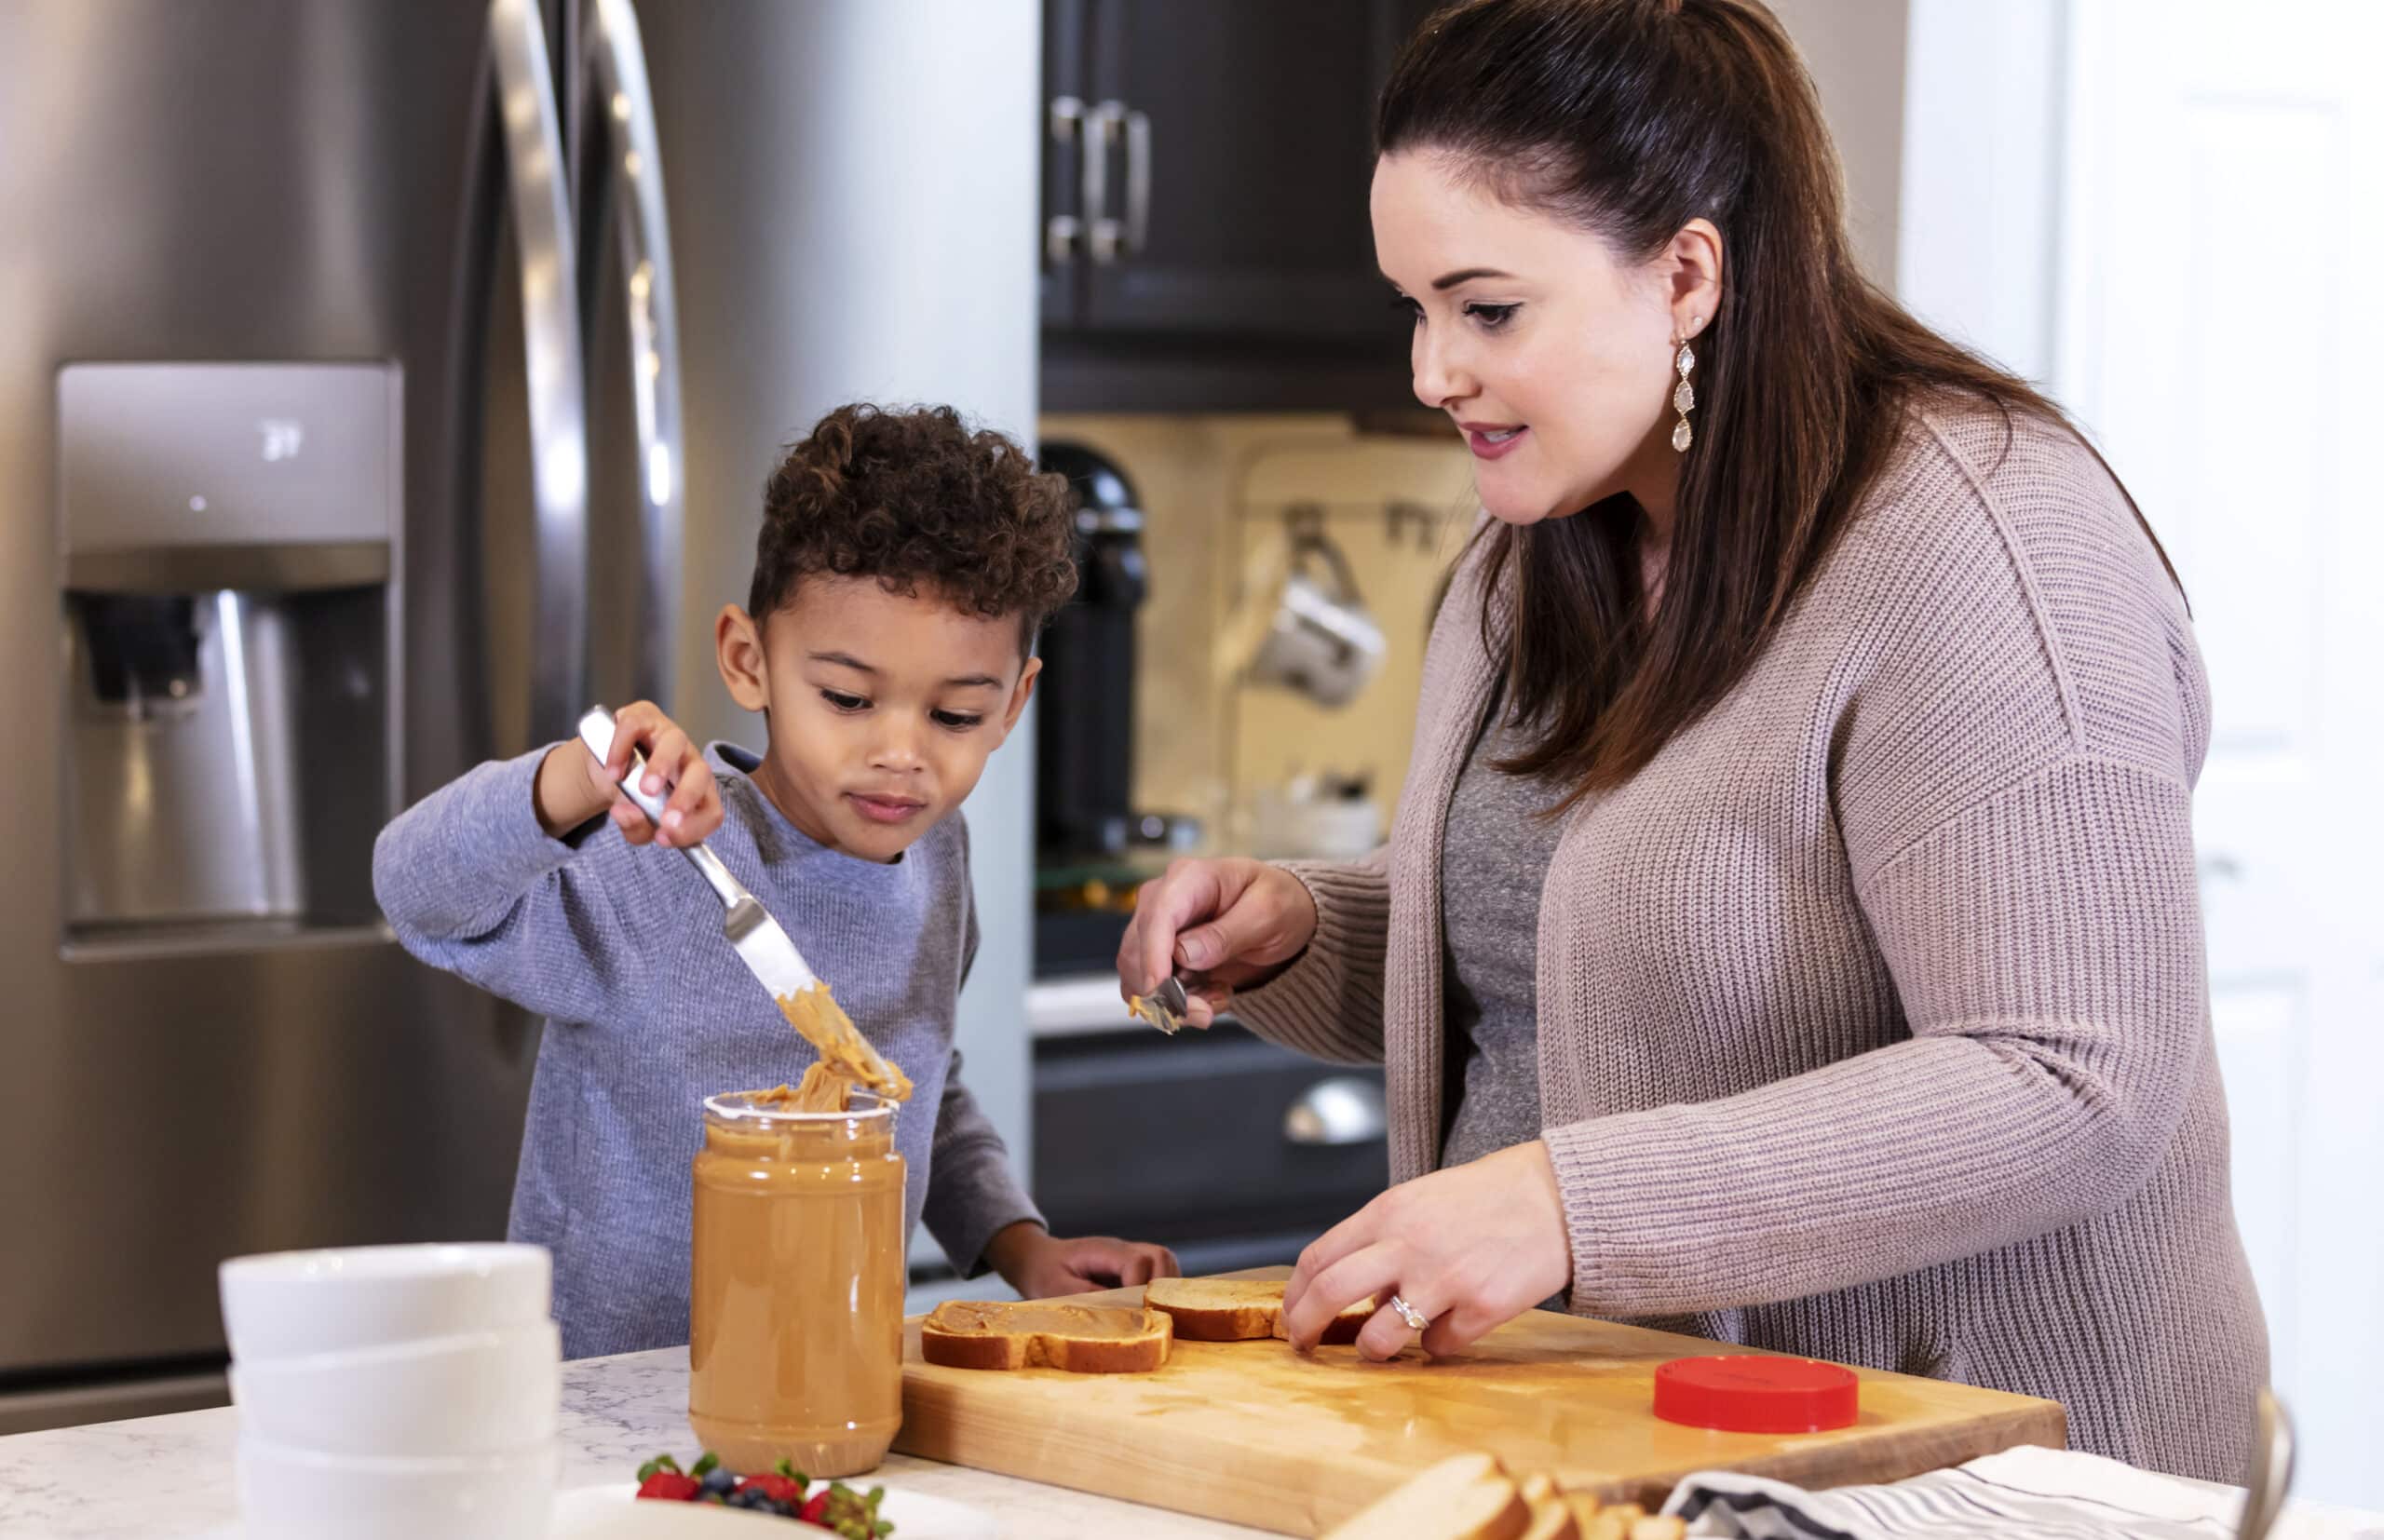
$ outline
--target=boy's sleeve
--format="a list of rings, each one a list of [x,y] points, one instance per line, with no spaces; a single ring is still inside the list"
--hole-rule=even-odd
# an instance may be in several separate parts
[[[976,1103],[962,1079],[962,1054],[955,1048],[951,1055],[931,1146],[929,1182],[922,1209],[923,1222],[962,1277],[975,1277],[986,1270],[982,1253],[993,1236],[1020,1220],[1049,1225],[1011,1170],[1005,1141]],[[968,873],[966,825],[960,825],[964,929],[959,983],[965,988],[978,952],[981,936]]]
[[[921,1218],[962,1277],[974,1277],[985,1271],[984,1250],[991,1237],[1010,1224],[1022,1221],[1047,1223],[1011,1170],[1005,1141],[976,1103],[962,1079],[962,1055],[955,1048],[944,1085],[930,1155],[930,1175]]]
[[[414,955],[540,1015],[567,1021],[590,1021],[637,984],[634,956],[616,902],[603,881],[611,858],[630,849],[608,822],[598,818],[562,841],[547,836],[536,817],[533,787],[547,749],[481,765],[414,805],[385,829],[375,843],[372,875],[376,899],[400,941]]]

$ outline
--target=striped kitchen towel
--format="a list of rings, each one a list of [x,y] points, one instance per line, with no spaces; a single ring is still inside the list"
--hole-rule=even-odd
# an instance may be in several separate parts
[[[2242,1490],[2154,1474],[2098,1455],[2025,1446],[1900,1482],[1810,1492],[1781,1482],[1724,1471],[1695,1474],[1679,1483],[1662,1510],[1687,1520],[1689,1535],[1753,1540],[2232,1540],[2242,1502]],[[2384,1518],[2348,1510],[2292,1503],[2270,1533],[2272,1540],[2384,1540]]]

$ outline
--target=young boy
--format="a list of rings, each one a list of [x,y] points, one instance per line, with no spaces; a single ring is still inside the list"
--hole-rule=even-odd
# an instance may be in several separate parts
[[[977,945],[962,803],[1027,704],[1038,669],[1032,640],[1074,588],[1066,486],[999,434],[968,431],[951,409],[892,412],[860,404],[831,412],[770,478],[748,607],[725,606],[714,626],[718,666],[737,704],[764,715],[765,752],[719,744],[703,753],[654,705],[623,708],[607,765],[576,740],[476,768],[394,820],[376,844],[373,881],[383,911],[409,951],[549,1018],[535,1071],[508,1233],[554,1251],[556,1312],[572,1358],[687,1341],[692,1167],[706,1095],[795,1082],[817,1057],[722,939],[719,903],[687,862],[648,846],[707,843],[786,929],[862,1032],[915,1086],[897,1129],[909,1177],[907,1225],[925,1223],[964,1274],[990,1265],[1027,1298],[1174,1274],[1165,1249],[1103,1238],[1055,1240],[1009,1171],[1003,1143],[963,1087],[953,1040],[955,1000]],[[633,748],[647,757],[646,789],[670,795],[659,831],[616,790]]]

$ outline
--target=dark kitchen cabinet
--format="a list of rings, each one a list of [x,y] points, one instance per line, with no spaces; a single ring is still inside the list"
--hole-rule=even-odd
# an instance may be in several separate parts
[[[1399,47],[1435,0],[1047,0],[1043,307],[1046,408],[1372,406],[1404,399],[1406,336],[1375,266],[1367,208],[1374,102]]]

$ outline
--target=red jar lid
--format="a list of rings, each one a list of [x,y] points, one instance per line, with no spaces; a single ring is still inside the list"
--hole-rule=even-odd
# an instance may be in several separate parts
[[[1686,1425],[1737,1432],[1794,1433],[1829,1430],[1853,1425],[1858,1416],[1858,1378],[1850,1369],[1816,1360],[1761,1355],[1728,1355],[1675,1359],[1659,1365],[1654,1378],[1654,1412],[1659,1418]]]

